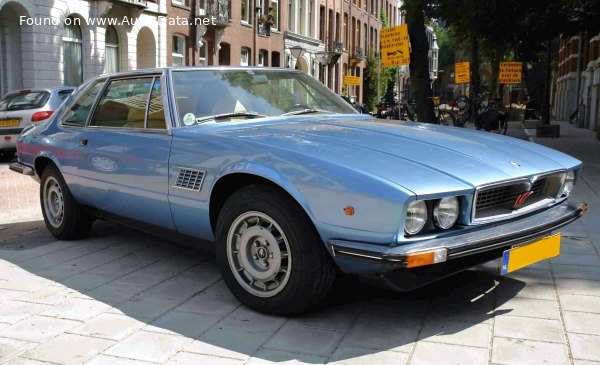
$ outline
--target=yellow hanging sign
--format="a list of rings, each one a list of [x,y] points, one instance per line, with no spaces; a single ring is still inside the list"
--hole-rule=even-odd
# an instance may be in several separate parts
[[[498,82],[501,84],[520,84],[522,81],[522,62],[500,62],[499,71],[499,75]]]
[[[463,62],[455,63],[455,71],[454,69],[455,77],[455,83],[466,83],[470,82],[470,62],[466,61],[467,62]]]
[[[343,77],[343,83],[349,85],[360,85],[360,77],[357,76],[345,75]]]
[[[381,61],[383,67],[389,67],[402,65],[410,63],[409,43],[408,30],[407,24],[403,24],[395,27],[387,28],[381,30]]]

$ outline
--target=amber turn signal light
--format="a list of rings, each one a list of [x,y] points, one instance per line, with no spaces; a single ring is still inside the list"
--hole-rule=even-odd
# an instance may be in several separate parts
[[[408,254],[406,260],[406,268],[411,268],[429,265],[437,263],[444,262],[447,260],[447,248],[440,248],[435,250],[418,252]]]

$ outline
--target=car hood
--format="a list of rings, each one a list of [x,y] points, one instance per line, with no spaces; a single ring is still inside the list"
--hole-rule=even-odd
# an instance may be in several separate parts
[[[577,166],[581,162],[563,153],[536,144],[509,137],[495,135],[487,132],[419,123],[386,124],[375,122],[371,118],[299,117],[286,118],[285,122],[250,123],[241,128],[221,130],[221,133],[269,148],[283,149],[320,159],[379,176],[404,187],[419,196],[433,195],[446,191],[464,191],[483,184]]]

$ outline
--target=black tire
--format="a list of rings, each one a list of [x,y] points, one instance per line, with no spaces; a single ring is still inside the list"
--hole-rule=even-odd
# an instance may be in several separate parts
[[[57,167],[51,163],[43,171],[40,184],[40,202],[43,215],[46,226],[50,233],[58,239],[67,240],[82,238],[89,234],[94,218],[84,211],[74,199],[65,181]],[[58,206],[51,204],[55,196]],[[62,209],[62,218],[59,214]],[[56,214],[52,214],[54,209]]]
[[[296,315],[307,311],[319,304],[328,294],[335,280],[337,270],[314,226],[300,206],[284,192],[273,186],[256,184],[242,188],[229,197],[219,214],[216,227],[216,257],[226,284],[239,301],[255,310],[274,315]],[[258,243],[262,237],[253,235],[257,229],[267,235],[273,230],[273,237],[280,236],[276,239],[277,251],[288,252],[280,260],[280,267],[286,267],[285,272],[279,271],[274,279],[256,280],[251,271],[255,271],[256,265],[248,269],[244,264],[243,254],[246,259],[245,263],[257,263],[259,251],[252,254],[251,250],[269,248]],[[253,225],[248,225],[243,217],[259,214],[267,217]],[[258,289],[259,283],[267,288],[263,297]],[[266,262],[265,257],[273,258],[273,250],[261,255]],[[245,227],[245,231],[238,231],[236,227]],[[269,266],[258,268],[266,271]],[[252,233],[244,233],[253,229]],[[255,295],[252,290],[259,292]],[[244,223],[240,225],[240,218]]]
[[[445,111],[440,111],[438,114],[438,123],[442,125],[451,126],[455,126],[455,118],[453,114],[449,112],[444,110]]]

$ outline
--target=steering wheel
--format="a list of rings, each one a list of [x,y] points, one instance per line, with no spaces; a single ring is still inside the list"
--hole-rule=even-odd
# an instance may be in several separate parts
[[[301,110],[306,109],[311,109],[310,106],[309,106],[305,104],[297,103],[288,108],[284,110],[285,113],[289,112]]]

